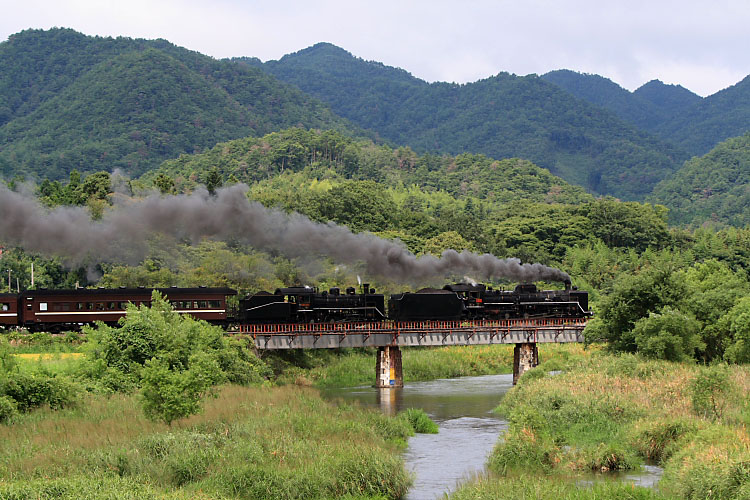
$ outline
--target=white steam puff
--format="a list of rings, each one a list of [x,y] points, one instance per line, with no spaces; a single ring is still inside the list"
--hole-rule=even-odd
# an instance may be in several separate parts
[[[368,273],[403,282],[415,282],[457,274],[467,274],[485,279],[504,278],[514,281],[566,281],[570,277],[562,271],[539,264],[521,264],[520,259],[499,259],[492,255],[446,250],[440,258],[429,256],[416,257],[401,244],[366,233],[353,234],[348,228],[333,223],[321,224],[295,213],[290,215],[247,200],[247,186],[240,184],[218,190],[215,196],[211,196],[203,189],[189,195],[165,196],[154,195],[107,211],[101,221],[93,221],[85,209],[78,207],[60,207],[47,211],[35,201],[0,186],[0,241],[20,246],[29,251],[61,256],[78,263],[91,258],[103,261],[141,262],[147,252],[146,237],[157,232],[197,241],[205,237],[240,241],[256,248],[276,251],[289,257],[308,256],[327,256],[338,262],[350,264],[363,263]]]

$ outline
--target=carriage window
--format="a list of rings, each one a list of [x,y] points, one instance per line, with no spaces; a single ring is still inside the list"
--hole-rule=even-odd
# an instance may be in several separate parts
[[[214,309],[222,307],[220,301],[216,300],[211,300],[213,301],[208,301],[208,307]]]
[[[119,302],[118,304],[118,308],[121,310],[125,310],[127,305],[127,302]]]
[[[105,304],[103,303],[96,303],[96,309],[99,311],[101,311],[105,309]]]
[[[109,310],[115,310],[117,305],[115,302],[110,302],[108,305]]]
[[[42,311],[47,311],[48,309],[48,304],[45,302],[40,302],[39,305],[39,310]]]
[[[0,304],[0,310],[4,311],[8,311],[10,307],[10,304],[8,303],[4,303]]]
[[[76,304],[76,309],[79,310],[79,311],[84,309],[84,303],[80,302]]]
[[[207,308],[207,301],[198,301],[198,308],[204,309]]]
[[[86,305],[86,309],[89,310],[93,310],[94,308],[94,304],[90,302],[87,302]]]

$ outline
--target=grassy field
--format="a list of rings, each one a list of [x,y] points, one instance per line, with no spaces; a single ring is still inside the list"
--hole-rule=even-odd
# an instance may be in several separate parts
[[[263,355],[278,376],[261,387],[223,386],[216,399],[208,399],[203,413],[168,425],[148,421],[143,415],[137,395],[114,394],[108,397],[83,393],[77,406],[56,411],[44,408],[20,416],[13,425],[0,427],[0,498],[399,498],[411,482],[399,457],[408,436],[414,431],[406,413],[393,419],[352,406],[330,406],[307,386],[353,386],[373,384],[376,350],[351,350]],[[576,344],[540,346],[540,367],[528,372],[497,408],[509,421],[509,428],[489,459],[489,475],[464,485],[450,497],[458,500],[507,498],[576,499],[750,498],[750,368],[734,366],[701,366],[645,360],[632,355],[614,356]],[[512,360],[512,345],[403,349],[404,374],[407,381],[510,372]],[[657,491],[609,481],[583,488],[576,483],[582,473],[635,469],[646,461],[658,462],[666,470]],[[73,374],[83,358],[79,352],[19,352],[13,348],[20,371]]]
[[[509,428],[489,458],[489,467],[493,475],[463,488],[453,497],[461,499],[511,498],[498,493],[517,484],[520,473],[534,478],[518,489],[520,498],[579,498],[568,478],[580,473],[636,469],[646,460],[658,462],[665,470],[658,492],[642,492],[640,488],[632,488],[632,493],[616,484],[605,484],[580,493],[580,498],[709,498],[750,499],[750,436],[747,427],[750,423],[750,371],[748,367],[719,365],[711,367],[645,360],[631,355],[614,356],[596,352],[592,357],[575,359],[559,374],[549,375],[544,365],[527,373],[502,402],[497,410],[509,420]]]
[[[55,492],[62,491],[61,498],[98,497],[96,491],[106,491],[111,498],[119,498],[118,492],[132,490],[131,498],[332,498],[399,498],[411,482],[398,455],[412,431],[407,415],[392,418],[354,407],[334,407],[320,399],[315,391],[297,387],[250,387],[226,386],[206,406],[202,413],[168,426],[144,419],[135,396],[115,395],[110,397],[88,396],[76,408],[58,411],[40,410],[24,416],[12,426],[0,426],[0,498],[59,498]]]

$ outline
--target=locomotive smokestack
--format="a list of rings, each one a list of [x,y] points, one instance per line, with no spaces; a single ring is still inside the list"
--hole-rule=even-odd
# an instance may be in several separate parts
[[[369,274],[381,276],[402,282],[418,282],[436,278],[466,274],[485,279],[504,278],[519,282],[544,280],[561,282],[571,278],[560,270],[539,264],[521,263],[519,259],[499,259],[493,255],[447,250],[439,258],[428,255],[416,257],[402,243],[382,239],[368,233],[353,234],[348,228],[331,223],[317,223],[299,214],[287,214],[248,200],[246,185],[238,184],[217,191],[214,197],[202,188],[189,195],[169,196],[153,195],[141,200],[119,206],[105,213],[100,221],[94,221],[83,207],[59,207],[48,211],[38,203],[0,185],[0,241],[20,246],[29,251],[64,257],[70,263],[79,264],[88,259],[100,261],[139,263],[147,253],[146,238],[156,232],[196,242],[204,238],[239,241],[260,249],[277,251],[289,257],[316,255],[328,257],[340,263],[353,264],[362,263]]]
[[[572,283],[570,279],[565,279],[567,280],[564,280],[565,289],[566,291],[570,291],[572,286]]]

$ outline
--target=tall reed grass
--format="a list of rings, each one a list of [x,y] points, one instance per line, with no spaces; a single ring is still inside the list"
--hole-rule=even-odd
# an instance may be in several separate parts
[[[722,413],[697,412],[694,398],[707,395],[693,391],[694,381],[717,370],[711,367],[647,360],[631,355],[612,356],[600,353],[571,363],[557,376],[536,368],[523,376],[515,389],[508,393],[497,410],[509,419],[509,428],[489,459],[490,469],[502,475],[511,475],[516,471],[544,473],[591,470],[600,471],[635,468],[644,459],[658,461],[666,470],[660,485],[660,492],[680,498],[750,499],[750,435],[747,430],[750,381],[750,368],[745,366],[727,366],[726,387],[713,387],[711,397],[722,409]]]
[[[92,396],[76,409],[53,412],[43,410],[25,416],[14,426],[0,428],[0,497],[46,498],[49,480],[55,480],[71,499],[78,493],[84,498],[100,482],[108,493],[133,482],[146,497],[168,491],[169,495],[247,498],[331,498],[345,496],[400,498],[411,483],[399,455],[406,438],[414,432],[407,417],[389,418],[376,412],[351,406],[335,407],[324,401],[313,391],[297,387],[248,387],[226,386],[220,391],[217,398],[208,401],[203,413],[177,422],[170,427],[147,420],[142,416],[136,396],[115,395],[108,398]],[[90,480],[79,478],[83,469],[91,475]]]

